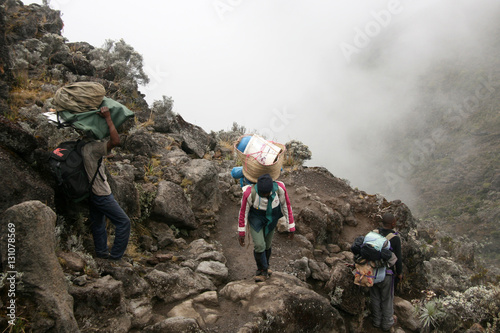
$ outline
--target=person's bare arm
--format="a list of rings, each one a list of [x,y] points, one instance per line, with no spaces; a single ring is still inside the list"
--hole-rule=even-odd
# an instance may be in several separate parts
[[[102,107],[98,113],[99,115],[105,119],[109,128],[110,134],[110,140],[108,140],[107,144],[107,148],[108,152],[110,152],[112,148],[113,148],[120,145],[120,138],[113,122],[111,117],[110,112],[108,107]]]

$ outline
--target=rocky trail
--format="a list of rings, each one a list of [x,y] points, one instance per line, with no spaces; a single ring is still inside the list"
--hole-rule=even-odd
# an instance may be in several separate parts
[[[256,266],[253,256],[253,244],[250,237],[246,237],[244,247],[239,246],[237,229],[240,201],[229,200],[222,204],[219,213],[219,220],[211,237],[213,242],[219,245],[227,261],[226,265],[229,271],[228,283],[232,281],[248,281],[253,283]],[[297,174],[280,179],[286,183],[294,212],[298,212],[309,204],[311,195],[323,197],[345,193],[345,187],[332,187],[332,182],[325,179],[319,173],[308,173],[306,174]],[[299,239],[290,240],[285,232],[276,232],[273,241],[273,252],[271,257],[270,266],[274,272],[293,273],[292,265],[294,261],[301,258],[305,255]],[[234,302],[220,298],[219,304],[221,316],[214,325],[207,327],[207,332],[235,332],[252,319],[252,315],[241,306],[235,306]],[[357,227],[345,226],[341,235],[342,241],[350,243],[358,236],[374,228],[373,222],[359,215]],[[380,332],[367,324],[363,329],[367,332]],[[304,191],[304,187],[307,183],[315,192]],[[263,284],[273,283],[273,276]],[[317,292],[325,294],[322,288],[316,288]]]

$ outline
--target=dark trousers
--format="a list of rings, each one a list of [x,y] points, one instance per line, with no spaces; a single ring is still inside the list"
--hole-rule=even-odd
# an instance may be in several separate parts
[[[385,279],[382,282],[374,284],[370,289],[370,298],[372,313],[372,318],[374,326],[380,327],[385,330],[389,329],[394,325],[393,310],[394,293],[393,280],[393,275],[386,275]]]
[[[105,196],[92,195],[90,199],[90,212],[89,216],[93,236],[96,255],[99,257],[109,257],[112,259],[120,259],[125,252],[130,235],[131,224],[130,223],[130,219],[119,205],[112,194]],[[110,220],[115,227],[115,239],[111,251],[109,252],[107,244],[106,217]]]

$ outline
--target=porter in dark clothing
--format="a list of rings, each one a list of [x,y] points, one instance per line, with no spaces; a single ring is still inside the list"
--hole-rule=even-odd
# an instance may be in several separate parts
[[[373,326],[382,328],[385,331],[389,331],[394,324],[394,313],[393,306],[394,296],[395,278],[402,279],[402,266],[401,243],[401,238],[397,235],[390,239],[391,249],[398,259],[395,265],[387,269],[386,277],[382,282],[374,284],[372,288],[370,288],[370,298],[373,320]],[[386,213],[383,217],[383,227],[379,229],[380,234],[384,236],[384,237],[392,233],[395,233],[394,229],[396,225],[396,219],[392,214]]]
[[[90,212],[89,217],[93,236],[96,255],[99,258],[110,259],[116,261],[121,259],[125,252],[129,241],[131,225],[129,218],[115,199],[112,193],[106,177],[104,163],[101,163],[98,175],[95,178],[92,188],[92,193],[90,197]],[[108,107],[102,107],[98,114],[106,120],[110,131],[110,140],[102,142],[98,141],[88,143],[83,147],[82,151],[85,167],[90,182],[96,173],[98,160],[109,153],[112,148],[120,145],[120,138],[114,125]],[[106,216],[115,227],[115,236],[114,243],[110,251],[107,244]]]

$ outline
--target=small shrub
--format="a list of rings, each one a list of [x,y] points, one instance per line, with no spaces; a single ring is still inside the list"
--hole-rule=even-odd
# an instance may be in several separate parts
[[[311,159],[312,155],[311,151],[310,151],[308,146],[299,141],[293,140],[285,144],[286,149],[285,164],[287,166],[299,165],[303,165],[304,161]]]
[[[149,78],[143,68],[143,57],[122,39],[119,41],[107,40],[102,48],[97,48],[91,51],[90,53],[93,59],[91,63],[100,72],[113,71],[115,81],[126,81],[133,82],[139,85],[145,85],[149,83]]]
[[[155,100],[152,105],[151,108],[151,113],[155,115],[159,115],[166,116],[168,120],[169,119],[174,118],[176,114],[173,111],[174,99],[173,101],[172,97],[162,96],[162,100]]]
[[[446,316],[446,312],[443,311],[443,307],[441,303],[437,300],[430,300],[432,301],[425,302],[424,305],[417,310],[419,314],[419,318],[424,330],[428,331],[432,328],[437,328],[440,320]]]

